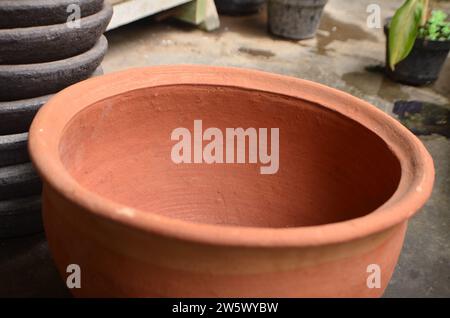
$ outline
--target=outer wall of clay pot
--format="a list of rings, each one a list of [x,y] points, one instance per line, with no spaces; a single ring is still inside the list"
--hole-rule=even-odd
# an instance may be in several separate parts
[[[23,198],[13,199],[4,201],[0,201],[0,238],[15,238],[41,232],[43,231],[43,227],[41,213],[41,196],[39,195]]]
[[[68,263],[78,263],[84,270],[83,283],[86,288],[74,292],[78,296],[380,296],[387,284],[394,268],[402,245],[407,221],[424,203],[431,193],[435,170],[431,158],[420,141],[399,123],[374,107],[352,96],[315,83],[261,72],[227,68],[191,66],[173,66],[131,70],[85,81],[59,93],[38,114],[30,130],[30,150],[33,161],[45,181],[44,196],[44,223],[52,252],[63,276]],[[213,225],[188,222],[131,208],[104,198],[81,186],[68,172],[61,160],[60,142],[69,122],[84,109],[98,102],[113,96],[144,88],[176,84],[183,85],[213,85],[236,87],[279,94],[313,102],[356,121],[381,138],[402,164],[400,185],[390,199],[371,213],[346,221],[322,225],[279,229]],[[367,264],[380,264],[383,274],[382,289],[367,289]]]
[[[328,0],[292,0],[268,0],[268,27],[270,32],[275,35],[289,39],[299,40],[308,39],[314,37],[318,28],[324,7]]]
[[[67,11],[69,5],[77,5],[81,8],[80,12],[82,17],[91,15],[101,10],[104,0],[23,0],[19,1],[15,0],[2,0],[0,7],[0,29],[8,28],[29,27],[43,25],[57,24],[66,22],[69,14]]]
[[[45,63],[14,65],[0,65],[0,85],[2,89],[0,92],[0,101],[9,101],[32,98],[55,93],[68,86],[86,79],[90,77],[99,66],[108,48],[108,43],[106,37],[102,36],[100,38],[92,49],[79,55],[62,60]]]
[[[99,12],[90,16],[80,19],[80,28],[71,28],[65,23],[54,25],[42,26],[27,28],[0,29],[0,64],[27,64],[51,62],[69,58],[83,53],[91,49],[105,30],[113,14],[113,9],[109,4],[105,4],[104,8]],[[51,41],[47,40],[51,37]]]
[[[28,135],[27,133],[23,133],[19,134],[9,135],[4,136],[0,135],[0,168],[5,166],[23,163],[29,161],[28,151],[27,147]]]
[[[0,149],[2,136],[8,138],[6,135],[13,135],[23,133],[28,131],[33,119],[37,112],[53,95],[44,96],[28,99],[5,102],[0,102]],[[100,65],[91,76],[96,76],[103,75],[103,70]]]
[[[344,243],[319,246],[274,248],[253,246],[253,247],[206,244],[176,239],[145,231],[138,231],[113,221],[103,219],[67,200],[47,186],[44,191],[43,219],[49,246],[62,278],[67,279],[66,267],[70,264],[78,264],[82,269],[82,288],[70,290],[76,297],[381,297],[392,275],[401,250],[406,229],[406,222],[377,234]],[[370,263],[379,265],[382,273],[381,288],[367,288],[367,267]]]

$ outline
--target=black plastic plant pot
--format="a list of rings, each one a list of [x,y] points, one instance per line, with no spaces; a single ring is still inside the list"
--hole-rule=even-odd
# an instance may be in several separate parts
[[[266,0],[214,0],[219,13],[223,14],[232,15],[243,15],[256,13],[262,6]]]
[[[271,33],[278,36],[290,39],[299,40],[311,38],[315,36],[327,0],[268,0],[268,26]]]
[[[385,26],[386,42],[386,75],[393,80],[401,83],[415,86],[419,86],[431,84],[437,80],[445,62],[450,49],[450,41],[433,41],[422,39],[417,39],[411,52],[407,57],[396,65],[393,71],[389,66],[389,40],[389,30],[386,24]]]

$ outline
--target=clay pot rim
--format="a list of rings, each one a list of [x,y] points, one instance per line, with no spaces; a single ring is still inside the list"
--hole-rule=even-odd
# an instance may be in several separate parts
[[[0,41],[4,37],[10,33],[15,33],[14,39],[20,38],[20,40],[26,40],[32,37],[41,37],[46,35],[50,31],[58,33],[70,33],[78,30],[82,30],[90,27],[93,25],[101,25],[108,17],[112,16],[113,12],[112,6],[108,2],[104,2],[103,6],[101,10],[93,14],[86,16],[80,18],[80,29],[71,29],[67,27],[67,22],[57,24],[53,24],[45,25],[24,27],[0,29]],[[72,1],[67,1],[70,3]]]
[[[387,230],[406,221],[423,205],[431,193],[434,180],[434,167],[431,157],[420,140],[394,119],[368,103],[341,91],[313,82],[259,71],[225,67],[182,65],[175,65],[132,69],[95,78],[79,83],[60,92],[43,107],[35,118],[30,130],[29,146],[31,157],[37,169],[49,186],[71,202],[98,216],[134,229],[176,239],[214,245],[264,247],[291,247],[323,245],[349,241]],[[67,171],[60,158],[59,143],[67,125],[79,112],[95,103],[131,91],[152,87],[177,85],[209,85],[222,86],[280,94],[312,102],[339,113],[358,122],[377,135],[384,141],[401,163],[401,178],[398,187],[392,197],[381,206],[367,215],[346,221],[315,226],[288,228],[261,228],[193,223],[135,209],[109,200],[82,187]]]

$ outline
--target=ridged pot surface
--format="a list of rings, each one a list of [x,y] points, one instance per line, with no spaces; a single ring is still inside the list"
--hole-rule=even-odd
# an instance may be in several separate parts
[[[0,29],[18,28],[57,24],[67,22],[76,11],[73,10],[75,6],[79,8],[79,12],[82,18],[96,13],[101,10],[104,0],[19,0],[2,0],[0,3]]]
[[[46,95],[43,96],[27,99],[12,101],[0,102],[0,139],[6,135],[17,134],[28,132],[32,121],[37,112],[53,95]],[[91,76],[98,76],[103,74],[103,70],[100,65]]]
[[[73,26],[65,23],[54,25],[41,26],[24,28],[0,29],[0,64],[26,64],[51,62],[72,57],[84,53],[92,48],[104,32],[112,16],[113,12],[112,7],[107,3],[100,12],[80,19],[78,26]]]
[[[65,59],[52,62],[44,63],[13,65],[0,65],[0,86],[2,89],[0,92],[0,102],[5,101],[10,101],[33,98],[41,96],[55,93],[73,84],[89,78],[100,65],[108,48],[108,44],[105,37],[102,35],[93,48],[88,51],[76,56]]]

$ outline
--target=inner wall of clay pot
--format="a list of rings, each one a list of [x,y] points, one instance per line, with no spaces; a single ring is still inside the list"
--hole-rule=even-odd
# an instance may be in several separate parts
[[[227,87],[179,85],[137,90],[96,103],[80,113],[67,126],[60,144],[60,155],[70,174],[85,188],[113,201],[147,212],[199,223],[275,228],[319,225],[347,220],[368,214],[388,200],[398,187],[401,171],[399,161],[379,137],[358,123],[338,113],[304,100],[270,93]],[[181,127],[188,128],[194,138],[194,120],[202,120],[203,130],[212,127],[220,128],[225,136],[226,128],[270,128],[279,128],[279,171],[274,174],[261,174],[261,164],[248,163],[248,147],[245,164],[175,164],[171,158],[172,147],[178,142],[171,140],[172,130]]]

